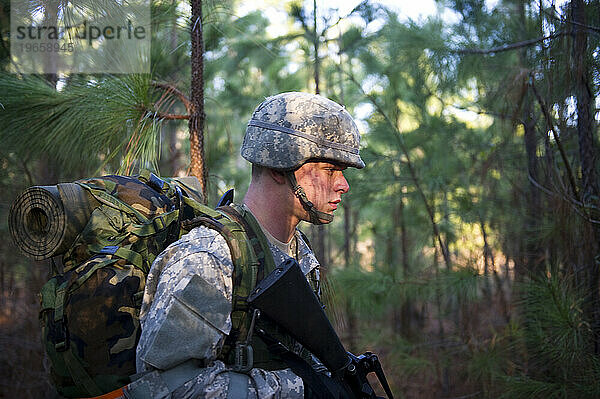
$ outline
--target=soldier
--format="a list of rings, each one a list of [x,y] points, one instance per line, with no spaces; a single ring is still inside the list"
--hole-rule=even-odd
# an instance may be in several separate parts
[[[222,352],[232,331],[233,274],[234,268],[230,247],[221,234],[205,226],[199,226],[167,248],[155,261],[148,276],[141,314],[142,333],[137,350],[137,369],[143,376],[128,386],[129,397],[216,398],[299,398],[311,396],[309,386],[255,338],[252,342],[254,347],[253,367],[243,372],[229,364]],[[363,168],[364,164],[359,155],[359,132],[352,118],[341,105],[317,95],[294,92],[271,96],[258,106],[248,124],[240,154],[252,164],[252,180],[242,204],[236,208],[261,230],[253,233],[265,238],[276,266],[289,256],[296,259],[315,292],[319,294],[319,265],[306,240],[296,227],[301,220],[317,224],[330,223],[343,194],[350,188],[342,172],[348,167]],[[296,342],[279,336],[292,350],[308,360],[311,356]]]

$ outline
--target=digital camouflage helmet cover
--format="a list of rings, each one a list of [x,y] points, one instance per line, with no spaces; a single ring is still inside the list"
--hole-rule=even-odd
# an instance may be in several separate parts
[[[360,134],[357,127],[349,113],[340,105],[319,95],[297,92],[288,92],[269,97],[256,108],[248,125],[241,149],[241,155],[251,163],[278,170],[295,170],[310,159],[330,161],[358,168],[364,168],[364,163],[359,155]]]
[[[333,216],[317,210],[306,196],[305,192],[297,183],[293,172],[309,160],[324,161],[362,169],[365,165],[359,154],[360,136],[357,126],[344,107],[322,96],[299,92],[288,92],[269,97],[256,108],[248,125],[241,148],[241,156],[253,164],[285,172],[293,191],[309,214],[312,223],[319,224],[332,221]]]

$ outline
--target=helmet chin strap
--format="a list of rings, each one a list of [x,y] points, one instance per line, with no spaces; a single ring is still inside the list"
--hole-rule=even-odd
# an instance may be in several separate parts
[[[300,201],[303,207],[308,213],[310,217],[310,223],[317,225],[324,224],[332,221],[334,217],[333,215],[317,210],[313,203],[309,201],[303,188],[298,184],[293,171],[290,171],[285,173],[295,195]]]

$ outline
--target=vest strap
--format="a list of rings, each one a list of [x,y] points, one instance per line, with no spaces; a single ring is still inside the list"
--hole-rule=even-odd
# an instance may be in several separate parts
[[[231,204],[227,206],[222,206],[217,209],[229,219],[241,227],[247,239],[246,251],[256,260],[257,264],[236,264],[234,270],[234,284],[232,318],[233,325],[232,330],[225,340],[223,355],[227,363],[235,363],[236,359],[229,356],[233,352],[235,356],[235,350],[242,351],[241,347],[245,348],[243,354],[239,352],[239,356],[248,355],[252,349],[249,345],[248,339],[251,321],[248,313],[247,296],[262,279],[275,268],[275,263],[267,241],[258,223],[251,213],[246,211],[241,205]],[[239,279],[241,273],[241,284],[246,283],[247,292],[240,292],[239,287],[235,282]]]
[[[247,212],[244,208],[236,204],[232,204],[228,206],[221,207],[218,209],[225,213],[242,226],[251,244],[255,254],[259,262],[259,267],[255,284],[260,281],[269,273],[274,270],[275,266],[271,251],[267,241],[258,222],[251,213]],[[251,291],[255,288],[251,286]]]

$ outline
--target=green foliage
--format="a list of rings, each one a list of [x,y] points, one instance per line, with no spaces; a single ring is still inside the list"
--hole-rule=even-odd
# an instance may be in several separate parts
[[[48,85],[44,80],[34,76],[20,77],[13,75],[1,75],[0,80],[0,90],[3,94],[0,115],[0,123],[3,127],[3,142],[9,151],[13,151],[24,159],[49,154],[61,164],[70,168],[105,165],[112,160],[116,161],[116,169],[123,171],[130,168],[136,162],[144,166],[155,160],[158,147],[158,125],[150,112],[152,101],[149,77],[144,75],[124,75],[120,77],[108,77],[95,80],[74,80],[67,82],[62,90],[58,91]]]
[[[559,275],[551,275],[546,278],[540,277],[519,285],[518,291],[522,299],[517,302],[520,313],[520,322],[513,322],[486,344],[475,348],[468,366],[469,378],[482,381],[488,393],[498,392],[498,397],[507,398],[591,398],[598,397],[600,391],[596,382],[600,372],[600,365],[597,358],[593,353],[593,339],[589,316],[582,312],[582,291],[576,288],[571,277]]]
[[[376,270],[372,271],[366,271],[359,268],[335,269],[330,282],[333,286],[338,298],[349,302],[354,310],[365,315],[371,315],[382,314],[400,305],[407,300],[414,300],[433,301],[440,296],[449,297],[457,295],[464,301],[472,301],[477,299],[481,278],[476,271],[466,268],[462,268],[455,271],[441,271],[435,275],[429,275],[425,273],[415,273],[415,275],[408,275],[401,279],[393,277],[389,271]]]
[[[356,347],[379,351],[398,397],[600,398],[597,385],[599,374],[590,309],[595,306],[581,280],[589,259],[584,251],[596,241],[571,190],[567,168],[571,166],[577,186],[582,177],[575,105],[572,36],[559,36],[505,51],[500,47],[571,29],[567,2],[560,10],[551,3],[503,1],[491,5],[480,0],[453,0],[444,4],[460,18],[457,24],[435,16],[417,23],[374,3],[362,2],[337,24],[337,14],[319,8],[317,26],[321,92],[361,118],[363,170],[345,172],[351,188],[327,234],[329,310]],[[165,0],[153,3],[152,75],[148,76],[62,76],[57,90],[38,77],[0,76],[0,123],[3,143],[0,179],[7,199],[15,197],[20,176],[31,176],[21,185],[37,182],[36,168],[44,167],[43,155],[61,162],[62,173],[79,178],[91,168],[112,171],[155,164],[162,155],[161,168],[174,173],[184,171],[188,155],[187,121],[163,121],[157,113],[187,113],[180,100],[153,86],[152,81],[169,82],[185,94],[190,90],[188,10],[183,2]],[[236,2],[204,2],[206,159],[210,175],[209,198],[214,202],[228,187],[235,187],[239,202],[248,184],[249,168],[237,151],[251,112],[267,95],[290,90],[314,91],[315,34],[311,3],[290,2],[286,33],[271,38],[269,14],[255,10],[239,17]],[[598,34],[589,33],[587,55],[592,97],[597,97],[599,82]],[[600,12],[597,1],[585,4],[590,33]],[[8,257],[14,271],[24,275],[25,264]],[[450,250],[450,264],[443,263],[440,241]],[[525,125],[533,138],[532,150],[526,151]],[[0,48],[0,66],[7,68],[6,49]],[[178,144],[179,167],[170,164]],[[542,102],[550,112],[550,122],[542,112]],[[551,122],[559,140],[547,133]],[[539,276],[525,284],[516,283],[529,276]],[[533,96],[534,85],[543,101]],[[440,232],[434,237],[433,222]]]

